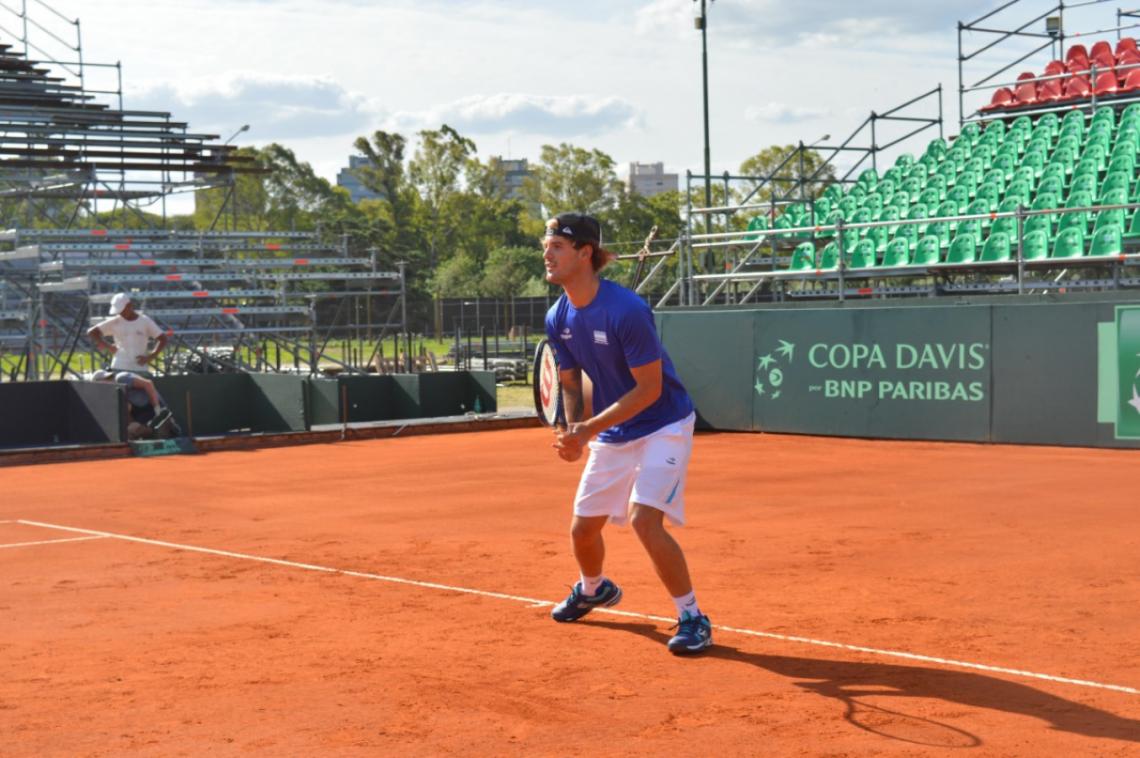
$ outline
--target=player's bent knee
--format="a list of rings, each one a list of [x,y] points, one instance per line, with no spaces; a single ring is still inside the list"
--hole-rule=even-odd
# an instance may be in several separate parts
[[[596,538],[601,532],[607,521],[607,517],[582,517],[576,516],[572,522],[570,531],[573,541],[586,541]]]
[[[634,504],[630,519],[630,525],[640,538],[644,539],[655,535],[664,530],[663,519],[664,513],[657,509],[646,505]]]

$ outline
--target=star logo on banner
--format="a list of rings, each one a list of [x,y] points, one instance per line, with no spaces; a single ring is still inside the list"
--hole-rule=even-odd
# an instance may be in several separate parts
[[[758,364],[760,369],[767,370],[771,364],[775,362],[775,360],[770,353],[765,355],[758,359]]]
[[[755,383],[754,388],[759,396],[764,396],[764,386],[758,379]]]
[[[794,344],[783,340],[778,340],[780,347],[775,351],[778,353],[788,358],[789,363],[793,360]]]
[[[1128,401],[1128,404],[1135,408],[1138,413],[1140,413],[1140,392],[1138,392],[1136,385],[1133,385],[1132,390],[1132,399]]]

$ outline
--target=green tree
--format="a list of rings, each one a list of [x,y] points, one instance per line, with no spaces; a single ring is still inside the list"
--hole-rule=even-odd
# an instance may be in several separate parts
[[[483,295],[494,298],[505,299],[519,296],[530,281],[536,277],[542,276],[544,268],[541,252],[536,247],[500,247],[491,252],[484,267],[480,290]]]
[[[742,202],[747,198],[749,205],[769,202],[774,190],[777,198],[788,196],[792,199],[806,198],[813,199],[819,195],[827,185],[835,180],[834,167],[830,164],[824,165],[824,159],[817,151],[808,149],[802,150],[802,162],[798,145],[772,145],[741,162],[740,171],[742,175],[753,177],[767,177],[775,175],[775,179],[766,181],[759,179],[748,181],[736,191],[736,201]]]
[[[354,141],[354,148],[369,162],[355,171],[363,186],[379,195],[379,199],[369,201],[364,214],[376,228],[383,228],[381,246],[393,257],[411,258],[419,250],[416,216],[419,198],[405,171],[406,138],[402,135],[378,130],[370,138],[360,137]]]
[[[439,130],[421,130],[419,147],[408,167],[409,178],[419,195],[417,210],[418,230],[427,253],[427,266],[433,271],[440,256],[454,249],[460,225],[466,221],[461,212],[462,204],[459,200],[462,174],[470,158],[476,151],[475,143],[444,123]]]
[[[534,166],[533,175],[524,181],[523,194],[527,201],[538,206],[547,217],[562,212],[579,212],[600,215],[616,206],[622,191],[622,185],[615,174],[613,158],[598,149],[589,150],[563,143],[558,146],[543,145],[539,162]],[[542,219],[531,219],[528,231],[535,235],[540,234]]]
[[[440,264],[433,272],[431,279],[431,290],[438,297],[448,298],[463,297],[475,297],[480,295],[482,273],[479,263],[466,253],[458,253]]]

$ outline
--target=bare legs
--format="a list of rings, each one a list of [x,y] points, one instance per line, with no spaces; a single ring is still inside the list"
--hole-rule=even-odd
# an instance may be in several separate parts
[[[692,586],[683,552],[678,544],[664,527],[664,512],[654,508],[636,503],[631,506],[631,525],[649,556],[659,577],[671,596],[678,598],[692,592]],[[604,516],[598,517],[573,516],[571,531],[574,554],[583,575],[591,577],[600,576],[603,572],[605,550],[602,531],[608,519]]]

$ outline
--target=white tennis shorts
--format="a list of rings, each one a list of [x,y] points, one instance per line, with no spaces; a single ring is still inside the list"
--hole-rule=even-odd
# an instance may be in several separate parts
[[[636,503],[662,510],[673,525],[684,525],[684,489],[692,447],[695,413],[686,418],[668,425],[642,438],[622,443],[610,443],[594,440],[589,443],[590,454],[581,478],[574,505],[574,515],[586,517],[608,516],[611,522],[623,526],[628,520],[630,503]]]

